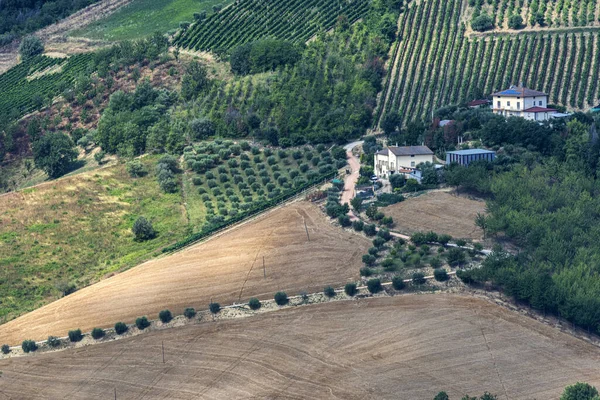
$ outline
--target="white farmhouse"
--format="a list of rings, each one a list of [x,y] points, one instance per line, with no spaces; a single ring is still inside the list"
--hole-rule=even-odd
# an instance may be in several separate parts
[[[509,89],[492,94],[493,98],[493,112],[507,117],[512,116],[516,116],[535,121],[544,121],[553,118],[553,114],[557,113],[557,109],[548,108],[548,94],[523,87],[511,86]]]
[[[374,160],[374,169],[377,176],[385,177],[391,174],[398,173],[408,173],[415,169],[420,163],[427,162],[433,163],[434,159],[434,153],[426,146],[414,146],[398,147],[390,146],[376,153]]]

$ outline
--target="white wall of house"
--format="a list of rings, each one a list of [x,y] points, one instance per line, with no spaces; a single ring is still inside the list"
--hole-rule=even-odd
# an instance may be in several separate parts
[[[519,96],[494,96],[493,106],[494,110],[500,109],[506,111],[521,111],[533,107],[540,107],[547,108],[547,96],[542,96],[528,97],[522,98]]]
[[[374,165],[375,174],[381,176],[385,176],[389,175],[390,171],[398,172],[399,169],[404,168],[416,168],[421,163],[428,162],[433,163],[433,155],[396,156],[390,153],[390,156],[375,154]]]

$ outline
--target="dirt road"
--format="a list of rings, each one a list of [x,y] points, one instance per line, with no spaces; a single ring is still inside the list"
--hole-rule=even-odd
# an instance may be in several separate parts
[[[490,392],[502,399],[558,399],[565,386],[581,380],[600,387],[600,349],[533,320],[479,299],[454,295],[405,295],[400,296],[328,303],[285,310],[245,319],[206,323],[150,333],[122,340],[55,353],[50,353],[0,361],[1,378],[0,398],[25,399],[112,399],[116,388],[118,399],[399,399],[431,399],[442,389],[453,399]],[[163,365],[161,350],[164,341],[165,361]]]
[[[360,163],[359,159],[353,154],[352,150],[357,146],[361,145],[364,141],[356,141],[343,146],[347,153],[347,158],[351,174],[346,175],[344,179],[344,190],[341,197],[341,204],[349,204],[354,195],[356,183],[359,177]]]
[[[283,290],[290,294],[321,291],[327,285],[342,286],[348,281],[357,279],[362,256],[371,244],[368,239],[342,230],[332,224],[314,204],[306,202],[298,202],[269,213],[207,242],[198,244],[173,255],[153,260],[115,276],[104,280],[0,326],[0,343],[18,344],[25,339],[45,340],[48,335],[65,336],[69,330],[79,328],[86,332],[95,327],[109,327],[120,321],[131,323],[138,316],[147,315],[154,320],[160,310],[167,308],[180,315],[185,307],[206,309],[211,300],[223,304],[248,301],[249,297],[271,298],[276,291]]]

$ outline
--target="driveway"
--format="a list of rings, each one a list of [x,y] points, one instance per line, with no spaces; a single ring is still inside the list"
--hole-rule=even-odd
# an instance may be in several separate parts
[[[341,197],[341,204],[349,204],[354,195],[356,183],[359,177],[360,163],[359,158],[354,155],[352,151],[355,147],[363,144],[363,141],[355,141],[344,146],[344,150],[346,150],[347,154],[347,158],[349,166],[351,173],[346,175],[344,179],[344,190]]]

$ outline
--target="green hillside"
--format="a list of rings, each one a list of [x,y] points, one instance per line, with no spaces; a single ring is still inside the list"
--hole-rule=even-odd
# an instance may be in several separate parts
[[[462,20],[460,0],[426,0],[410,5],[409,11],[400,16],[398,39],[395,45],[393,56],[380,110],[380,114],[399,111],[406,121],[429,118],[433,110],[446,105],[461,103],[488,95],[493,92],[521,82],[526,86],[549,93],[551,103],[584,110],[596,104],[600,95],[598,88],[598,75],[600,64],[600,41],[598,29],[593,27],[553,30],[467,35],[468,26]]]

